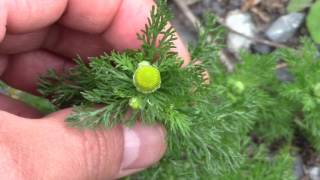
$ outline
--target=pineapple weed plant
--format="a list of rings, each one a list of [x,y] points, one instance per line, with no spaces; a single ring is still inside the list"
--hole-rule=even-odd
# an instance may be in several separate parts
[[[160,0],[152,10],[145,28],[136,36],[142,43],[140,50],[127,50],[123,52],[113,52],[92,58],[87,65],[80,58],[76,58],[77,65],[61,74],[56,74],[53,69],[40,78],[39,91],[53,103],[57,108],[74,107],[74,113],[65,120],[69,125],[79,128],[91,128],[100,127],[111,128],[119,123],[130,126],[138,119],[143,123],[161,123],[166,127],[168,148],[165,156],[157,165],[128,179],[270,179],[293,179],[293,161],[292,152],[296,151],[292,143],[297,132],[308,140],[316,150],[320,151],[320,130],[320,75],[320,63],[316,48],[309,39],[303,40],[303,46],[297,50],[293,49],[282,49],[267,55],[241,54],[242,61],[236,65],[235,71],[229,73],[219,59],[219,52],[222,48],[224,30],[217,26],[213,15],[206,15],[204,23],[199,29],[199,41],[194,45],[190,45],[191,63],[182,67],[183,61],[172,49],[174,48],[175,32],[173,28],[166,26],[172,17],[164,0]],[[282,79],[277,72],[285,63],[292,78]],[[261,140],[255,144],[250,137],[253,132]],[[275,143],[279,144],[276,152],[270,152],[269,147]],[[124,116],[130,110],[130,118]],[[278,63],[281,58],[283,63]]]

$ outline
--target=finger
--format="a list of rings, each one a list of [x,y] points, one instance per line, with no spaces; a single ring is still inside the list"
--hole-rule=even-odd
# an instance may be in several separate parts
[[[16,100],[2,94],[0,94],[0,110],[5,111],[12,114],[22,117],[35,119],[44,116],[40,112],[33,108],[20,101]]]
[[[56,26],[51,29],[45,42],[43,46],[47,49],[58,54],[62,54],[67,57],[73,58],[79,55],[83,58],[91,57],[100,55],[105,52],[111,50],[104,41],[99,34],[90,34],[75,30],[74,30],[60,26]]]
[[[130,48],[138,48],[140,44],[136,37],[136,33],[140,32],[146,22],[153,2],[150,0],[136,0],[138,1],[123,0],[119,4],[120,0],[114,0],[105,5],[107,2],[99,0],[90,1],[90,7],[100,6],[96,12],[94,8],[87,8],[87,1],[69,0],[69,4],[65,15],[62,19],[62,23],[68,27],[80,30],[80,31],[93,33],[102,31],[102,29],[106,27],[106,31],[104,34],[105,43],[119,51]],[[20,13],[9,13],[7,27],[12,32],[24,33],[37,30],[43,28],[52,23],[59,18],[65,7],[64,0],[62,0],[51,2],[53,0],[39,0],[33,1],[29,0],[21,2],[23,0],[19,0],[14,3],[10,1],[9,11],[15,8],[19,9],[26,8],[21,11],[14,11]],[[187,61],[189,61],[189,55],[181,40],[179,39],[175,41],[179,55]],[[75,54],[74,51],[75,47],[68,51],[68,50],[72,46],[66,47],[67,53],[66,55]],[[21,43],[21,46],[33,49],[37,46],[28,46],[28,43]],[[80,42],[72,40],[72,42],[64,41],[64,44],[76,44],[73,42]],[[109,51],[109,46],[104,46],[103,51]],[[0,35],[4,33],[1,30],[1,19],[0,22]],[[96,51],[102,50],[101,49],[100,45]],[[76,43],[81,44],[85,47],[85,43]],[[5,13],[5,6],[2,7]],[[86,21],[89,17],[92,20]],[[29,5],[29,9],[25,7]],[[132,17],[129,21],[128,17]],[[80,18],[84,20],[76,20]],[[46,13],[43,13],[44,9]]]
[[[120,178],[134,174],[135,174],[141,171],[145,170],[145,168],[142,168],[138,169],[134,169],[124,170],[120,171],[116,177],[116,179]]]
[[[118,126],[109,130],[99,129],[95,131],[89,130],[80,131],[76,129],[68,128],[63,121],[70,113],[70,109],[51,114],[49,117],[44,118],[42,122],[52,122],[56,126],[60,126],[64,128],[64,139],[59,139],[62,143],[59,147],[64,147],[73,144],[67,152],[74,152],[70,155],[80,158],[78,164],[68,164],[74,167],[80,164],[76,171],[87,174],[87,179],[93,179],[93,177],[97,177],[97,179],[109,179],[136,172],[142,170],[158,161],[164,153],[166,148],[164,130],[161,126],[157,125],[151,126],[147,126],[137,123],[134,127],[129,128]]]
[[[7,27],[9,32],[14,33],[28,33],[48,26],[56,22],[61,18],[61,23],[67,27],[90,33],[101,33],[106,29],[113,19],[117,12],[122,0],[94,0],[90,1],[72,0],[17,0],[15,1],[1,1],[0,8],[1,15],[0,22],[0,34],[4,35],[5,31],[4,27]]]
[[[24,33],[31,32],[36,30],[41,29],[50,25],[57,21],[62,15],[65,9],[67,4],[67,0],[14,0],[16,1],[9,0],[7,5],[0,8],[0,10],[4,10],[8,13],[6,25],[9,32],[16,33]]]
[[[184,44],[178,34],[177,35],[178,39],[175,42],[175,44],[176,48],[172,50],[179,53],[178,54],[184,61],[183,65],[181,66],[185,66],[190,63],[190,56],[189,52]]]
[[[42,47],[50,51],[58,54],[62,54],[67,57],[73,58],[79,55],[84,58],[96,56],[100,55],[104,52],[108,52],[112,50],[110,49],[104,41],[99,34],[95,35],[82,32],[56,25],[48,30],[48,28],[39,30],[31,33],[21,34],[7,34],[4,39],[0,44],[0,54],[13,54],[26,52],[38,49]]]
[[[33,50],[39,49],[43,43],[47,34],[49,28],[45,28],[40,30],[29,33],[21,34],[6,34],[5,38],[3,40],[0,44],[0,53],[3,54],[10,54],[21,53]]]
[[[116,15],[115,16],[112,22],[104,34],[105,40],[115,49],[119,51],[126,49],[135,49],[140,47],[141,43],[137,39],[136,34],[142,30],[147,22],[148,17],[152,6],[154,5],[153,1],[149,0],[138,0],[134,1],[130,0],[123,0]]]
[[[117,11],[122,1],[123,0],[94,0],[90,1],[76,0],[69,0],[67,9],[64,15],[61,19],[61,22],[64,26],[85,32],[92,33],[102,33],[108,26],[111,22]]]
[[[4,55],[1,55],[0,53],[0,76],[3,74],[7,66],[8,62],[8,56]]]
[[[165,132],[164,128],[160,125],[148,126],[138,123],[132,128],[124,128],[124,151],[123,155],[122,164],[118,172],[117,177],[121,177],[129,175],[140,171],[154,164],[159,161],[164,154],[166,149],[165,136],[164,132]]]
[[[99,34],[96,35],[74,30],[57,25],[55,25],[48,30],[48,28],[42,29],[34,32],[23,34],[7,34],[4,39],[0,44],[0,53],[5,54],[13,54],[26,52],[38,49],[42,47],[58,54],[62,54],[67,57],[73,58],[79,55],[84,58],[100,55],[104,52],[112,50],[108,47]]]
[[[101,13],[96,12],[91,9],[86,8],[87,1],[82,1],[75,5],[72,0],[69,4],[68,9],[73,9],[72,12],[66,12],[62,22],[68,21],[68,27],[79,30],[73,30],[59,26],[54,27],[50,32],[44,46],[46,48],[57,53],[62,54],[68,57],[72,57],[79,55],[82,57],[89,57],[96,56],[104,52],[109,52],[113,48],[120,51],[129,48],[138,48],[141,43],[137,40],[136,33],[140,32],[146,22],[150,12],[151,6],[154,5],[151,0],[138,0],[133,3],[130,1],[123,1],[119,10],[115,16],[109,12],[116,12],[114,11],[107,11],[111,9],[118,9],[115,0],[106,8],[103,4],[100,8],[105,8],[105,11],[109,13],[107,20],[102,23],[101,17],[95,17]],[[103,37],[105,40],[102,39],[100,34],[89,34],[80,31],[83,31],[93,33],[85,27],[103,27],[108,26],[110,17],[114,17],[113,22],[104,34]],[[189,60],[189,54],[181,40],[179,38],[175,43],[177,47],[175,50],[179,52],[180,56],[184,58],[187,64]],[[90,15],[90,19],[98,21],[94,23],[100,22],[100,26],[92,26],[91,21],[83,21]],[[76,21],[79,17],[79,14],[86,13],[81,16],[86,16],[79,21]],[[94,7],[95,5],[103,3],[99,1],[94,1],[92,5]],[[135,17],[128,21],[127,17]]]
[[[0,42],[2,41],[5,35],[6,29],[6,25],[7,13],[7,9],[4,7],[6,7],[5,5],[6,1],[0,1]]]
[[[64,69],[66,69],[72,66],[72,62],[64,59],[63,58],[47,52],[41,50],[35,51],[13,55],[9,59],[7,67],[1,78],[12,87],[36,94],[37,84],[39,79],[39,75],[45,74],[50,69],[54,69],[60,72]]]

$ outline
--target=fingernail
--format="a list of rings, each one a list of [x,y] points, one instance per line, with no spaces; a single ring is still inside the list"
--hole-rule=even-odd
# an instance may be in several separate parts
[[[125,169],[135,162],[134,161],[138,158],[141,144],[140,139],[138,135],[135,131],[136,130],[132,129],[125,127],[124,130],[124,152],[123,156],[122,169]]]
[[[138,169],[145,168],[155,163],[160,160],[164,153],[166,148],[164,130],[160,125],[149,126],[138,124],[131,128],[124,127],[124,148],[123,161],[121,167],[121,171],[132,169]]]

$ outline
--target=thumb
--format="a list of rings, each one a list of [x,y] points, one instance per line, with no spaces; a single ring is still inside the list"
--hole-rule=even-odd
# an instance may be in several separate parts
[[[70,113],[70,109],[68,109],[52,114],[44,119],[47,121],[53,123],[65,130],[64,135],[66,145],[67,144],[78,143],[78,148],[73,149],[65,153],[69,155],[71,151],[82,160],[80,167],[81,171],[87,171],[88,179],[93,179],[97,177],[96,179],[117,178],[131,174],[142,170],[155,163],[160,160],[165,151],[165,140],[164,129],[159,125],[148,126],[138,123],[134,126],[130,128],[119,125],[112,129],[107,130],[103,129],[91,130],[81,130],[67,127],[63,121]],[[70,166],[74,166],[76,164],[70,164]],[[76,136],[76,141],[74,137],[74,136]],[[63,143],[62,146],[66,146]]]
[[[104,129],[102,128],[94,130],[83,129],[83,130],[68,127],[63,120],[69,115],[71,110],[67,109],[52,114],[44,118],[42,122],[43,131],[48,133],[41,136],[47,138],[46,141],[52,146],[51,142],[55,142],[55,147],[49,150],[51,155],[55,149],[60,155],[55,154],[53,158],[48,160],[52,163],[56,162],[60,164],[52,164],[51,167],[60,166],[62,161],[64,167],[72,167],[67,174],[56,175],[58,177],[64,177],[64,179],[79,179],[72,176],[76,175],[80,179],[110,179],[119,178],[142,170],[155,163],[160,160],[164,153],[166,148],[164,130],[162,126],[158,125],[147,126],[137,122],[133,127],[129,128],[119,125],[111,129]],[[64,159],[70,159],[68,160],[61,161]]]

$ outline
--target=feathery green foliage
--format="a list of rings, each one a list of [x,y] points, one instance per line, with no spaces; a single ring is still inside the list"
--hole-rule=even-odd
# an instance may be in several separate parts
[[[267,179],[280,179],[285,176],[291,179],[289,167],[293,163],[288,149],[280,150],[272,161],[268,161],[267,146],[280,141],[285,144],[290,144],[296,132],[301,130],[319,151],[320,145],[317,141],[320,137],[319,129],[320,77],[320,62],[313,44],[305,39],[303,48],[297,50],[283,49],[269,55],[255,55],[248,53],[241,53],[242,61],[237,64],[234,72],[228,72],[219,60],[219,53],[224,32],[222,28],[216,26],[215,18],[210,15],[206,16],[205,24],[199,28],[199,41],[190,47],[191,59],[190,63],[182,67],[184,61],[173,51],[176,38],[174,29],[168,26],[168,22],[172,17],[166,5],[166,1],[160,0],[157,8],[153,7],[148,22],[143,30],[136,36],[142,43],[140,50],[128,50],[122,53],[113,52],[92,58],[88,64],[78,57],[76,61],[77,65],[61,74],[51,70],[47,75],[42,77],[39,87],[39,91],[59,108],[74,106],[74,113],[66,120],[70,125],[83,128],[93,128],[100,126],[110,128],[120,123],[129,126],[135,123],[137,119],[141,119],[142,123],[163,123],[167,130],[168,151],[165,156],[158,164],[146,171],[128,178],[129,179],[211,179],[216,176],[222,179],[257,179],[263,176]],[[137,69],[145,62],[160,72],[161,79],[160,88],[146,92],[141,91],[134,81]],[[265,145],[258,148],[254,153],[253,157],[247,155],[245,150],[250,143],[249,134],[255,134]],[[129,119],[125,117],[126,111],[132,111]],[[288,73],[282,74],[286,63]],[[148,78],[153,75],[149,73]]]
[[[284,49],[278,52],[280,57],[284,59],[287,63],[290,70],[294,78],[294,81],[290,83],[284,84],[279,88],[280,95],[290,103],[292,107],[294,115],[294,122],[302,131],[306,133],[307,137],[311,140],[315,138],[320,138],[320,134],[319,130],[320,126],[320,99],[319,95],[320,71],[320,58],[317,52],[317,49],[313,43],[307,39],[303,39],[303,47],[297,51],[296,50]],[[316,148],[320,151],[320,143],[317,141],[313,141]]]
[[[204,74],[211,69],[216,61],[220,47],[213,44],[217,42],[220,38],[207,38],[218,36],[222,32],[221,28],[215,28],[214,18],[208,16],[208,25],[200,31],[200,39],[191,52],[191,59],[190,63],[182,67],[183,61],[172,49],[174,49],[175,32],[172,27],[168,27],[168,21],[172,18],[165,1],[159,1],[157,8],[153,7],[147,24],[137,38],[143,43],[139,50],[128,50],[122,53],[114,52],[90,59],[90,63],[86,64],[79,58],[75,67],[59,75],[53,71],[42,77],[39,90],[44,96],[49,97],[56,106],[60,108],[74,106],[74,113],[66,120],[70,125],[83,128],[93,128],[99,126],[110,128],[117,124],[132,125],[139,117],[143,123],[163,123],[167,130],[168,150],[165,156],[157,166],[132,178],[142,179],[183,178],[206,179],[223,172],[237,168],[241,162],[241,149],[247,140],[247,133],[251,124],[251,114],[240,108],[238,110],[228,109],[230,104],[220,100],[217,104],[214,88]],[[137,68],[146,62],[160,71],[161,79],[161,88],[151,92],[141,92],[136,86],[133,79]],[[124,118],[127,110],[131,110],[131,118]]]
[[[247,134],[252,124],[252,117],[250,113],[246,113],[243,109],[238,109],[230,108],[231,104],[227,101],[223,101],[222,96],[216,96],[213,84],[206,84],[207,93],[201,101],[187,111],[193,111],[191,129],[189,137],[184,141],[182,138],[183,143],[179,143],[181,148],[171,147],[172,151],[167,152],[167,153],[160,163],[149,170],[127,179],[210,179],[215,176],[235,170],[239,167],[243,160],[242,150],[246,145],[249,140]],[[207,68],[207,73],[212,74],[220,69],[211,68],[219,64],[218,53],[221,47],[217,44],[222,36],[223,31],[220,27],[216,27],[216,22],[213,16],[207,14],[204,26],[199,31],[199,41],[194,45],[190,49],[192,59],[190,64],[196,64],[200,59],[202,64],[198,64]],[[175,138],[169,140],[170,147],[170,141],[174,142]],[[210,79],[211,83],[215,81]]]
[[[253,55],[245,52],[241,56],[242,62],[238,63],[234,72],[213,74],[216,79],[214,83],[216,94],[224,94],[224,102],[230,101],[231,103],[228,110],[241,108],[245,108],[245,112],[253,114],[251,120],[254,124],[254,128],[250,130],[265,146],[280,143],[277,148],[281,148],[281,144],[289,144],[293,142],[294,135],[298,135],[303,132],[308,141],[312,143],[311,145],[319,151],[320,150],[319,135],[319,131],[320,125],[319,120],[320,116],[319,112],[319,94],[320,86],[319,82],[320,60],[319,54],[315,45],[309,39],[303,39],[302,46],[297,49],[281,49],[272,54],[264,55]],[[260,154],[256,152],[254,157],[247,157],[243,164],[242,168],[238,169],[234,174],[220,177],[222,179],[258,179],[263,177],[263,179],[293,179],[290,175],[292,167],[292,159],[290,155],[294,150],[285,150],[281,149],[279,154],[280,160],[271,167],[267,160],[269,155],[265,153]],[[284,172],[289,173],[283,177]],[[259,155],[259,160],[255,159]]]
[[[246,161],[240,169],[236,172],[223,175],[212,179],[223,180],[261,180],[259,179],[268,180],[295,180],[293,169],[294,163],[294,159],[290,152],[292,150],[288,147],[284,147],[281,151],[274,155],[268,152],[268,148],[263,145],[258,146],[252,145],[250,147],[252,152],[251,157],[246,157]]]
[[[242,53],[241,58],[243,61],[237,64],[234,72],[230,73],[226,72],[218,74],[211,74],[215,77],[214,90],[218,94],[224,94],[224,101],[231,101],[233,105],[229,108],[245,108],[245,112],[253,114],[254,131],[265,143],[270,144],[278,140],[284,140],[290,143],[296,130],[301,129],[307,134],[307,137],[320,137],[319,131],[320,125],[318,120],[320,117],[319,110],[319,98],[318,94],[320,87],[319,80],[320,62],[316,47],[311,41],[304,39],[302,48],[296,49],[281,49],[274,53],[266,55],[255,55],[247,53]],[[317,147],[318,142],[314,144]]]
[[[276,139],[282,138],[291,139],[293,134],[293,130],[291,127],[292,114],[287,105],[288,102],[278,98],[279,94],[276,89],[281,83],[281,81],[277,79],[276,69],[277,63],[277,59],[273,54],[265,55],[255,55],[247,53],[242,53],[241,56],[242,61],[237,64],[234,72],[221,71],[218,73],[214,73],[210,76],[215,77],[213,85],[213,93],[219,97],[220,101],[229,102],[229,109],[234,111],[241,110],[251,117],[251,121],[254,125],[255,132],[262,138],[269,143],[273,142]],[[217,67],[216,69],[221,69],[221,67]]]

